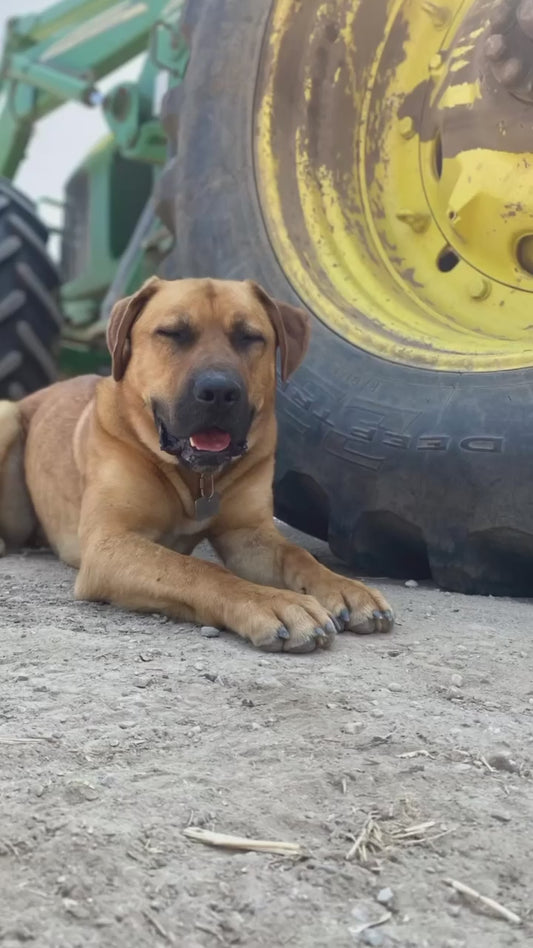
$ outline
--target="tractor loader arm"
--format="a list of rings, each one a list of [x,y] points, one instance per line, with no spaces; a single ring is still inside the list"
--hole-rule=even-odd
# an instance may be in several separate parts
[[[123,0],[62,0],[41,13],[9,20],[0,63],[0,176],[13,178],[23,158],[32,133],[34,123],[68,101],[77,101],[91,107],[103,104],[106,118],[120,144],[131,149],[139,134],[142,125],[153,124],[152,101],[155,74],[159,68],[178,72],[185,66],[186,52],[180,43],[177,24],[182,5],[181,0]],[[125,83],[113,90],[105,99],[97,86],[97,81],[145,50],[151,45],[152,60],[144,68],[138,87]],[[145,161],[161,160],[161,150],[154,149],[152,133],[152,148]],[[178,42],[169,42],[175,35]]]

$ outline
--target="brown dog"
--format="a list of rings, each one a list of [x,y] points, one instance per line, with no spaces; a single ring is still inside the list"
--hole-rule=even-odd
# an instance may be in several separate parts
[[[390,630],[394,618],[382,594],[327,570],[308,553],[284,540],[273,524],[272,485],[276,436],[275,405],[275,354],[279,346],[283,379],[295,369],[305,354],[310,330],[305,312],[272,300],[257,284],[206,280],[162,281],[153,277],[137,293],[115,305],[107,333],[113,364],[112,378],[85,376],[51,386],[16,403],[0,402],[0,535],[8,546],[19,546],[43,536],[65,562],[79,568],[75,591],[77,598],[109,601],[134,610],[163,613],[178,619],[225,627],[265,649],[301,652],[329,646],[338,627],[361,633]],[[227,568],[187,556],[206,536]]]

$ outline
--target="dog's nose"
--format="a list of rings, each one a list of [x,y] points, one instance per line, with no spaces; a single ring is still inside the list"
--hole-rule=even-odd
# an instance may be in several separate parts
[[[195,380],[193,388],[193,393],[195,400],[207,406],[219,408],[229,408],[238,404],[243,396],[243,388],[240,379],[233,373],[222,371],[209,370],[201,373]]]

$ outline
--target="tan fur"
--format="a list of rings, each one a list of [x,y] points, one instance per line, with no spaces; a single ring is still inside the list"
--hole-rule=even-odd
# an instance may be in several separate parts
[[[18,405],[5,401],[0,401],[0,555],[4,554],[6,547],[22,545],[29,540],[36,526],[35,517],[22,473],[24,458],[24,434]]]
[[[176,618],[229,628],[264,648],[304,651],[331,644],[331,617],[348,608],[347,626],[356,631],[385,631],[393,624],[387,603],[378,592],[328,571],[306,552],[287,542],[273,526],[272,488],[275,441],[275,353],[280,331],[255,284],[202,280],[156,281],[155,291],[144,298],[130,325],[121,328],[122,348],[113,355],[122,360],[119,380],[86,376],[52,385],[17,404],[0,403],[0,535],[10,543],[27,543],[35,523],[34,513],[50,544],[62,559],[79,569],[76,585],[77,598],[109,601],[134,610],[162,612]],[[248,438],[249,451],[216,476],[216,488],[222,499],[218,516],[199,524],[194,518],[194,502],[199,494],[199,476],[160,450],[150,399],[176,400],[192,371],[215,362],[239,370],[256,413]],[[302,312],[283,310],[277,303],[285,321],[290,367],[297,365],[308,342]],[[185,312],[199,334],[198,343],[181,353],[169,340],[154,333]],[[244,353],[234,351],[228,337],[236,317],[244,315],[267,341]],[[209,539],[227,568],[185,556],[205,537]],[[288,637],[278,637],[280,625],[286,628]],[[27,490],[23,487],[23,454]]]

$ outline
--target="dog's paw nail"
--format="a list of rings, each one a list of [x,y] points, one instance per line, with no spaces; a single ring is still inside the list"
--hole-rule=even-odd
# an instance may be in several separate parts
[[[277,631],[277,638],[285,640],[289,639],[290,635],[290,634],[286,627],[282,626],[280,626]]]
[[[374,610],[372,614],[373,618],[374,618],[378,620],[383,618],[384,614],[379,610]]]
[[[339,626],[336,620],[332,617],[326,624],[324,627],[326,632],[330,635],[335,635],[339,630],[340,632]]]
[[[349,621],[350,617],[350,612],[347,608],[343,608],[338,614],[337,619],[343,624],[345,624]]]
[[[394,615],[393,610],[389,609],[384,612],[384,617],[389,621],[393,621],[394,619]]]
[[[320,627],[316,627],[314,630],[314,636],[317,638],[323,638],[327,637],[327,633],[324,629]]]

